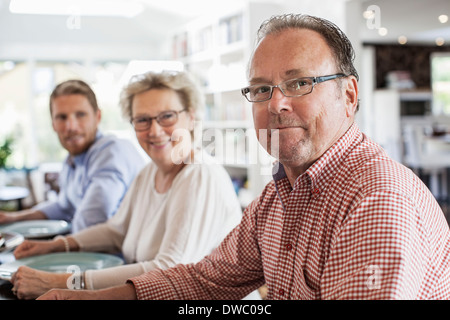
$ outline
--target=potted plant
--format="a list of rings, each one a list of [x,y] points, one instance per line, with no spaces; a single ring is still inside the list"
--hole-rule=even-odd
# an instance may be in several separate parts
[[[12,153],[12,149],[13,139],[12,137],[7,137],[4,141],[2,145],[0,145],[0,169],[2,169],[6,167],[6,164],[7,160]]]
[[[7,160],[12,153],[12,148],[13,138],[8,136],[0,146],[0,188],[4,186],[6,183],[6,173],[4,169],[6,165]]]

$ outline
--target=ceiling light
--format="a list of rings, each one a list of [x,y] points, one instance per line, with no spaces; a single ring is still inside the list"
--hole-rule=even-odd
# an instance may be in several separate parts
[[[162,0],[147,0],[143,2],[145,2],[149,8],[154,8],[160,10],[169,12],[180,16],[184,16],[191,17],[200,16],[204,15],[210,17],[217,13],[223,14],[223,12],[228,12],[232,7],[233,10],[244,7],[245,3],[249,1],[237,0],[216,1],[206,0],[172,0],[168,1]]]
[[[75,2],[71,0],[11,0],[9,8],[10,12],[20,14],[62,15],[72,15],[76,14],[82,16],[111,16],[132,17],[137,15],[144,10],[143,4],[136,1],[114,0],[78,0]]]
[[[383,28],[379,28],[378,31],[379,35],[382,36],[386,36],[388,32],[388,30],[386,28],[382,27]]]
[[[440,15],[438,18],[441,23],[446,23],[448,20],[448,16],[446,15]]]
[[[367,10],[363,12],[363,17],[368,20],[371,19],[373,19],[375,16],[375,12],[371,10]]]
[[[399,44],[403,45],[407,43],[407,37],[405,36],[399,36],[398,39]]]
[[[445,41],[442,37],[437,37],[439,38],[436,38],[435,42],[437,46],[441,46],[444,45]]]

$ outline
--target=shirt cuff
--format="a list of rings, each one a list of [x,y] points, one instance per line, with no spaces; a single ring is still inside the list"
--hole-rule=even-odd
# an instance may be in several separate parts
[[[127,283],[131,283],[135,286],[136,294],[138,300],[173,300],[177,299],[174,292],[173,288],[167,278],[163,274],[162,270],[155,270],[136,277],[131,278],[127,280]]]

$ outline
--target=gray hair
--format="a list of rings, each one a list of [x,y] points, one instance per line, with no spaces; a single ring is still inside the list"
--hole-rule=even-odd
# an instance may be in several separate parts
[[[123,115],[127,120],[131,120],[132,116],[132,105],[134,96],[140,93],[153,89],[169,89],[175,91],[178,95],[183,105],[188,111],[193,113],[196,119],[200,119],[204,106],[204,97],[200,90],[192,78],[185,72],[164,71],[162,72],[149,72],[132,77],[129,83],[122,91],[120,98],[120,103]]]
[[[270,34],[278,33],[286,29],[308,29],[320,33],[332,51],[335,57],[336,63],[342,73],[355,76],[358,81],[359,77],[357,71],[353,64],[355,56],[354,50],[351,43],[345,34],[340,29],[337,25],[325,19],[320,18],[303,14],[283,14],[285,15],[274,16],[262,23],[257,33],[257,37],[256,41],[258,45],[263,38]]]

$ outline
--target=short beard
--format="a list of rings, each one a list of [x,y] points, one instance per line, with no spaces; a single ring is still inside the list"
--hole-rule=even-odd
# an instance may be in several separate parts
[[[268,153],[277,160],[284,165],[289,166],[293,165],[294,166],[302,165],[310,158],[312,151],[312,145],[307,145],[312,143],[310,140],[305,138],[300,140],[294,145],[293,144],[287,152],[280,153],[279,130],[274,129],[267,132],[267,147],[265,148]],[[308,150],[307,154],[304,153]]]

